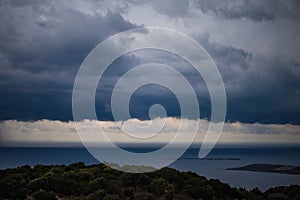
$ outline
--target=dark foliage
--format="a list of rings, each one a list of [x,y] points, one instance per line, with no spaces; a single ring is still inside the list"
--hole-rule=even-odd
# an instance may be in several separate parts
[[[128,200],[132,199],[147,200],[153,200],[157,199],[166,200],[172,199],[176,200],[195,199],[256,199],[294,199],[300,200],[300,186],[296,185],[276,187],[263,192],[256,188],[250,191],[240,188],[233,188],[228,185],[223,183],[216,179],[212,179],[208,180],[204,177],[199,176],[195,173],[191,172],[180,172],[174,169],[169,168],[165,168],[150,173],[136,174],[127,173],[118,171],[101,164],[86,166],[82,163],[76,163],[68,166],[64,165],[50,165],[52,166],[37,165],[32,168],[29,166],[24,166],[12,169],[0,170],[0,199],[41,199],[46,200],[63,199],[67,200],[76,199],[97,200],[101,199],[106,200],[114,200],[123,199]]]

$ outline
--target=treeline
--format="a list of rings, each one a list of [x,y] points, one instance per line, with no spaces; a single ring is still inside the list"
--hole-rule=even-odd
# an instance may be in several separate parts
[[[180,200],[191,199],[253,199],[257,200],[262,199],[300,199],[300,186],[296,185],[292,185],[288,187],[276,187],[263,192],[256,188],[250,191],[240,188],[234,188],[215,179],[207,179],[192,172],[180,172],[174,169],[169,168],[165,168],[149,173],[138,174],[126,173],[112,169],[102,164],[85,166],[82,162],[69,165],[53,165],[49,166],[43,165],[37,165],[32,168],[28,165],[12,169],[0,170],[0,199],[25,199],[48,200],[62,199],[109,200],[128,200],[133,199],[146,200],[159,199],[163,200],[176,199]]]

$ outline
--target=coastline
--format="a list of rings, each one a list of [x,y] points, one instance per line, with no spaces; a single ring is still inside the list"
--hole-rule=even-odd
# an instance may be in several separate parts
[[[36,165],[33,167],[26,165],[10,169],[0,170],[0,197],[6,199],[37,199],[52,200],[59,199],[63,200],[78,199],[84,199],[88,200],[97,199],[155,199],[159,198],[168,199],[252,199],[271,199],[276,196],[279,196],[288,199],[295,199],[300,197],[300,185],[283,186],[271,188],[263,192],[257,188],[251,190],[247,190],[243,188],[236,188],[224,183],[217,179],[208,179],[193,172],[183,172],[167,167],[153,172],[136,174],[123,172],[112,169],[102,164],[86,165],[81,162],[68,165]]]

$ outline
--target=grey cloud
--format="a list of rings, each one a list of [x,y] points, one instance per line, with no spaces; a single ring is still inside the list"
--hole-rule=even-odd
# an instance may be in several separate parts
[[[127,21],[118,13],[113,12],[106,8],[106,12],[85,13],[67,5],[64,1],[59,6],[50,1],[27,1],[18,5],[18,1],[3,1],[0,7],[0,55],[1,59],[0,82],[0,108],[1,112],[0,119],[16,118],[25,120],[46,118],[67,120],[71,119],[71,94],[75,76],[80,64],[88,53],[92,49],[100,42],[109,36],[118,32],[137,27],[138,26]],[[102,5],[97,3],[98,7]]]
[[[178,0],[172,1],[166,0],[168,1],[153,1],[149,4],[157,13],[165,15],[170,17],[177,18],[189,17],[193,16],[198,9],[205,14],[213,14],[220,18],[235,19],[239,19],[243,18],[252,20],[257,22],[262,21],[274,20],[277,18],[300,18],[300,5],[299,1],[295,0],[287,0],[289,1],[281,0],[270,1],[252,0],[212,0],[208,1],[204,0],[192,0],[182,1]],[[144,1],[140,1],[136,2],[132,1],[132,5],[141,4],[145,5],[149,2]],[[128,4],[127,9],[128,11]]]
[[[215,61],[222,75],[224,81],[227,94],[228,106],[227,119],[233,121],[254,122],[271,123],[276,121],[278,123],[293,123],[298,124],[299,117],[297,115],[300,111],[299,107],[300,101],[300,63],[295,58],[286,56],[278,57],[276,53],[270,52],[264,56],[231,46],[210,41],[208,35],[198,37],[198,41],[202,44]]]
[[[189,13],[189,1],[173,0],[168,0],[164,1],[153,1],[152,4],[153,7],[158,13],[166,15],[172,17],[183,17],[188,15]]]
[[[24,4],[11,7],[12,2],[10,0],[9,3],[5,4],[0,7],[0,44],[1,62],[6,62],[1,64],[1,74],[11,81],[16,82],[23,80],[26,82],[30,82],[44,78],[44,83],[48,79],[64,80],[70,82],[74,81],[67,77],[74,77],[77,70],[80,64],[91,49],[104,39],[110,35],[121,31],[136,27],[136,25],[132,24],[124,19],[120,14],[109,11],[104,15],[97,13],[93,15],[82,13],[63,4],[59,7],[46,2],[43,4],[39,1],[28,2]],[[42,27],[40,21],[43,20]],[[22,5],[22,9],[18,8]]]
[[[71,5],[74,1],[62,1],[60,5],[55,1],[30,1],[0,1],[0,110],[0,120],[7,119],[20,119],[29,120],[42,118],[68,120],[72,119],[71,100],[71,95],[74,78],[79,65],[93,47],[112,34],[138,26],[126,20],[126,14],[133,5],[156,12],[155,25],[162,21],[161,26],[168,26],[165,21],[176,29],[176,19],[181,20],[177,29],[190,35],[202,44],[216,62],[224,79],[228,100],[228,106],[227,119],[233,121],[271,123],[290,123],[299,124],[300,85],[299,40],[295,36],[299,35],[299,1],[175,1],[157,1],[149,3],[145,1],[112,1],[99,1],[85,2],[93,11],[83,10]],[[104,112],[106,103],[110,104],[110,96],[114,85],[120,76],[134,66],[149,62],[156,62],[172,66],[186,76],[193,86],[199,98],[202,117],[210,118],[210,108],[209,94],[201,77],[197,76],[190,65],[180,59],[166,53],[145,51],[144,53],[134,53],[118,59],[107,72],[98,88],[96,100],[96,108],[99,113],[104,113],[103,119],[111,120],[112,116]],[[141,88],[132,99],[132,109],[134,115],[143,119],[152,103],[160,103],[169,106],[170,116],[176,116],[180,114],[175,97],[161,88],[152,86]]]
[[[1,39],[0,41],[1,51],[10,61],[13,67],[28,70],[34,73],[39,73],[44,70],[50,71],[65,68],[69,68],[74,69],[74,65],[78,65],[92,48],[105,38],[112,34],[125,30],[136,27],[136,25],[132,24],[124,19],[120,14],[109,11],[104,15],[100,13],[95,13],[94,15],[86,14],[66,6],[62,3],[61,7],[45,3],[47,5],[30,5],[20,8],[10,7],[8,4],[1,7],[0,22],[1,26],[0,29]]]
[[[233,121],[275,123],[293,123],[298,124],[298,119],[297,115],[300,111],[298,107],[300,98],[299,94],[300,76],[299,64],[295,59],[278,57],[272,53],[268,56],[261,56],[257,54],[253,54],[244,49],[219,43],[211,42],[208,36],[202,36],[197,39],[205,48],[217,64],[224,80],[227,93],[228,103],[228,112],[227,119]],[[148,51],[135,52],[136,63],[133,66],[131,62],[123,63],[122,67],[126,69],[139,64],[153,62],[169,65],[177,70],[188,78],[197,94],[199,99],[202,117],[210,118],[210,106],[209,95],[205,84],[199,75],[195,72],[191,66],[180,58],[162,51],[146,50]],[[165,91],[163,92],[157,87],[146,87],[132,99],[136,106],[133,112],[136,117],[143,118],[147,112],[149,107],[154,102],[159,100],[163,105],[167,103],[173,111],[171,116],[179,116],[181,112],[173,107],[177,105],[172,96]],[[112,91],[114,83],[108,79],[106,83],[110,85]],[[117,74],[115,81],[122,74]],[[137,113],[137,110],[143,111],[143,113]],[[109,103],[109,98],[106,102]]]
[[[293,73],[297,67],[299,71],[299,64],[292,59],[284,59],[273,57],[253,57],[253,61],[250,63],[251,67],[244,73],[237,77],[227,84],[227,91],[229,102],[231,102],[229,113],[233,118],[236,118],[238,114],[242,121],[243,116],[249,119],[254,119],[249,122],[259,121],[265,123],[269,123],[274,120],[280,123],[297,123],[299,119],[297,115],[300,111],[298,106],[300,97],[299,93],[300,89],[299,87],[300,83],[299,74]]]
[[[245,18],[255,21],[273,20],[279,17],[299,17],[299,1],[283,1],[279,0],[271,1],[249,0],[242,1],[224,0],[226,1],[214,0],[210,1],[200,0],[195,0],[195,6],[201,9],[202,12],[207,13],[213,13],[220,17],[228,18],[232,19]]]
[[[249,62],[251,61],[253,56],[252,53],[244,49],[231,46],[223,44],[219,44],[214,42],[211,42],[208,35],[203,35],[205,36],[200,36],[196,37],[210,55],[217,65],[222,74],[223,79],[225,83],[229,82],[245,73],[246,71],[250,66]]]

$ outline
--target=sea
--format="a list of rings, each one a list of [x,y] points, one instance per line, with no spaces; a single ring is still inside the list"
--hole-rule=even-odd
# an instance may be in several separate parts
[[[244,147],[240,145],[229,145],[225,146],[217,146],[203,159],[197,159],[199,148],[190,148],[178,159],[168,167],[174,168],[180,171],[192,171],[209,179],[218,179],[223,182],[228,184],[233,187],[238,187],[248,189],[258,188],[263,191],[271,187],[295,184],[300,186],[300,175],[294,175],[273,173],[261,172],[235,171],[226,169],[259,163],[300,166],[300,146],[290,145],[281,145],[263,146],[257,145]],[[65,148],[51,147],[0,147],[0,169],[13,168],[18,166],[42,164],[49,165],[70,164],[76,162],[84,162],[86,165],[99,163],[84,147],[69,147]],[[136,152],[148,152],[156,149],[149,147],[126,147],[125,150]]]

